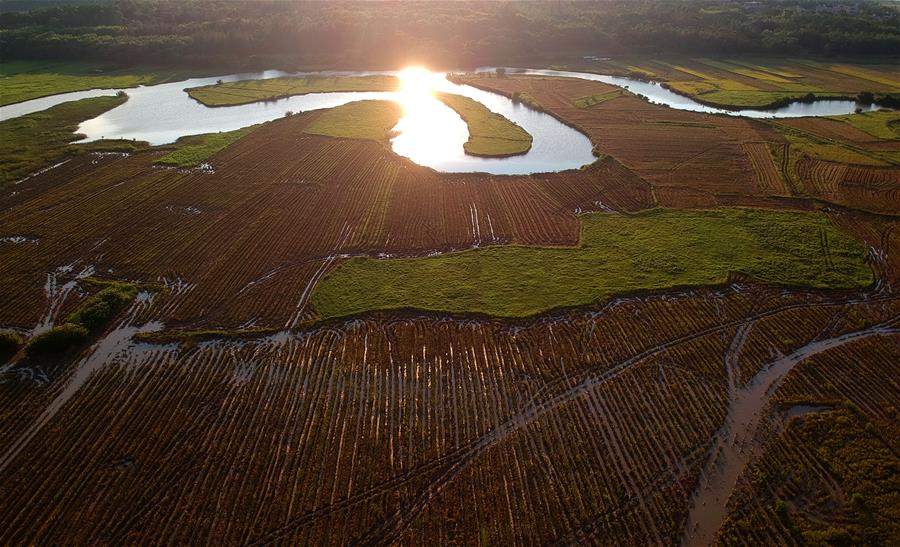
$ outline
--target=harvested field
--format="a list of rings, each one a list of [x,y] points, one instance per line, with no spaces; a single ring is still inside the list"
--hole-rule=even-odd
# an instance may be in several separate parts
[[[889,543],[899,534],[896,496],[898,471],[894,455],[898,449],[896,401],[900,395],[894,380],[895,364],[900,358],[896,339],[877,336],[816,357],[801,365],[781,388],[774,404],[768,426],[773,432],[758,462],[749,470],[729,504],[730,516],[721,533],[723,544],[741,544],[749,538],[760,543],[778,543],[799,538],[808,543],[846,541],[857,544]]]
[[[0,500],[4,543],[146,540],[166,535],[179,542],[252,543],[384,542],[563,541],[596,538],[624,543],[669,543],[681,536],[691,490],[705,459],[709,439],[726,417],[722,356],[739,326],[789,313],[853,314],[864,327],[899,314],[894,297],[846,301],[735,286],[716,291],[687,291],[676,295],[621,299],[603,308],[513,325],[487,320],[451,321],[426,317],[370,318],[245,342],[221,340],[194,346],[133,344],[97,372],[37,433],[43,442],[28,444],[3,467],[0,477],[10,495]],[[15,439],[29,431],[30,419],[53,394],[6,383],[2,392],[3,408],[23,408],[0,421],[3,439]],[[137,325],[154,315],[155,303],[129,313]],[[765,353],[763,342],[746,342],[744,352]],[[30,525],[35,518],[48,524],[39,528]],[[848,328],[836,323],[833,334]]]
[[[852,207],[875,212],[894,213],[900,210],[900,169],[887,167],[872,167],[824,161],[804,157],[796,165],[797,173],[805,188],[814,195],[832,202],[846,204]]]
[[[856,120],[857,116],[862,117],[870,116],[872,114],[860,114],[839,119],[821,118],[800,118],[783,120],[779,123],[811,133],[823,138],[863,148],[900,150],[900,143],[892,142],[897,140],[896,136],[890,137],[886,131],[877,129],[877,125],[866,126],[876,135],[865,131],[859,126],[865,122]]]
[[[525,92],[537,99],[546,110],[589,136],[599,153],[612,156],[655,187],[660,205],[668,207],[690,207],[698,204],[691,197],[682,202],[683,193],[710,195],[703,205],[714,205],[720,197],[736,195],[746,197],[778,193],[777,187],[764,191],[758,186],[754,161],[759,161],[758,152],[748,152],[743,143],[781,143],[785,139],[762,122],[744,119],[713,116],[662,108],[630,95],[614,97],[584,108],[584,98],[610,94],[619,89],[602,83],[575,79],[520,76],[501,78],[478,76],[458,76],[459,81],[508,95]]]
[[[398,113],[396,105],[368,102],[289,116],[240,133],[177,143],[206,164],[203,169],[156,166],[173,147],[131,148],[128,153],[81,153],[0,192],[0,332],[13,341],[0,370],[0,544],[534,544],[817,543],[886,543],[896,536],[897,363],[900,344],[900,207],[888,140],[873,148],[851,127],[843,140],[816,131],[815,124],[792,126],[667,110],[594,82],[512,76],[483,79],[503,93],[515,94],[589,134],[602,158],[583,170],[516,176],[438,173],[394,154],[384,140]],[[513,260],[511,266],[541,271],[512,276],[518,302],[553,293],[530,314],[565,304],[573,307],[517,318],[460,313],[363,307],[355,317],[323,319],[317,295],[347,264],[421,263],[526,251],[559,257],[584,242],[582,226],[609,248],[557,288],[548,282],[567,272],[564,261]],[[438,270],[416,286],[436,293],[458,287],[474,299],[490,300],[485,263]],[[66,322],[86,329],[86,339],[55,358],[28,356],[19,343]],[[745,65],[734,73],[775,86],[794,77],[769,65]],[[371,297],[403,279],[388,275],[378,283],[349,288]],[[866,156],[876,165],[852,165],[833,151]],[[631,263],[613,282],[603,276],[623,260]],[[723,70],[706,62],[682,68],[698,72]],[[604,298],[573,299],[587,285]]]
[[[210,322],[235,326],[254,320],[280,327],[297,313],[298,299],[323,265],[333,263],[335,254],[385,254],[412,255],[491,244],[574,245],[578,238],[577,212],[611,209],[631,211],[653,206],[649,186],[610,158],[579,172],[518,177],[499,177],[477,174],[441,175],[392,154],[384,145],[369,141],[320,137],[304,133],[322,112],[294,116],[261,127],[208,160],[215,172],[185,172],[152,168],[158,152],[128,156],[84,156],[71,161],[65,171],[52,170],[34,178],[15,195],[1,197],[0,233],[28,233],[41,240],[39,250],[17,245],[0,245],[2,277],[8,281],[0,290],[9,305],[0,310],[0,324],[32,325],[38,319],[46,274],[73,262],[93,266],[107,275],[153,281],[181,279],[197,287],[177,305],[170,319],[183,323]]]
[[[794,59],[729,59],[725,60],[704,58],[682,59],[676,61],[632,59],[626,57],[601,61],[589,66],[589,70],[664,82],[673,90],[710,105],[737,108],[764,108],[799,99],[809,93],[819,97],[855,97],[858,93],[866,91],[881,95],[900,92],[895,65],[874,63],[863,66],[837,62],[822,62]]]

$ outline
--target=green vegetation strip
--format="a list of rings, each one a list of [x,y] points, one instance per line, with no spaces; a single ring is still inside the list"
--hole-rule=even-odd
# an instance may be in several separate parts
[[[47,331],[37,335],[30,340],[25,349],[28,357],[41,357],[63,352],[76,345],[86,342],[91,335],[97,334],[134,299],[138,291],[138,286],[127,283],[111,283],[94,295],[88,298],[60,324]]]
[[[127,101],[127,95],[109,97],[98,97],[63,103],[43,111],[12,119],[0,121],[0,187],[22,178],[43,168],[63,160],[68,157],[102,145],[93,144],[85,147],[73,147],[67,145],[78,137],[74,133],[82,121],[91,119]]]
[[[399,80],[393,76],[327,77],[309,77],[299,78],[280,78],[261,80],[249,80],[225,83],[188,89],[188,95],[206,106],[230,106],[283,98],[291,96],[311,93],[338,92],[395,91],[399,85]]]
[[[505,157],[527,153],[532,144],[532,136],[522,128],[503,116],[495,113],[479,102],[467,97],[459,95],[439,92],[435,95],[448,106],[458,113],[467,124],[469,133],[469,139],[464,145],[465,152],[470,155],[488,157]]]
[[[178,78],[182,73],[172,70],[150,70],[142,71],[105,69],[97,65],[77,63],[17,61],[17,62],[0,63],[0,106],[16,103],[51,95],[100,88],[124,88],[158,84]]]
[[[393,135],[392,128],[397,124],[401,111],[400,106],[391,101],[382,101],[368,100],[354,102],[333,108],[325,110],[311,123],[303,131],[307,133],[334,137],[367,139],[379,141],[385,141]]]
[[[841,116],[836,116],[831,119],[833,119],[847,123],[868,134],[879,139],[888,140],[900,140],[900,111],[879,110],[874,112],[867,112],[856,114]]]
[[[582,97],[575,100],[575,106],[579,108],[589,108],[603,103],[609,100],[619,97],[623,95],[623,90],[615,89],[617,90],[608,91],[603,93]]]
[[[193,167],[199,165],[218,152],[250,133],[262,124],[258,124],[232,131],[203,134],[183,137],[178,139],[174,145],[176,149],[156,161],[157,164],[178,167]]]
[[[751,209],[726,209],[708,211],[655,210],[631,216],[615,214],[595,214],[582,217],[581,244],[574,248],[549,248],[516,246],[494,247],[417,259],[387,259],[355,258],[341,264],[321,281],[311,297],[316,310],[324,318],[349,315],[371,310],[409,308],[450,312],[476,312],[499,316],[527,316],[558,307],[582,305],[623,293],[680,286],[724,283],[732,273],[740,273],[766,283],[819,288],[858,288],[870,285],[874,276],[865,261],[866,247],[835,229],[822,214]]]

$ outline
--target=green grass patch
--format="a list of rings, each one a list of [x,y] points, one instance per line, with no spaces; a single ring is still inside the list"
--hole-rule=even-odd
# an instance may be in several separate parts
[[[788,161],[790,175],[794,176],[796,163],[804,155],[820,160],[852,164],[882,167],[900,163],[900,158],[896,152],[885,150],[871,150],[851,145],[847,143],[829,140],[799,129],[779,124],[775,125],[790,143],[790,157]]]
[[[276,334],[283,329],[274,328],[259,328],[232,330],[215,329],[193,330],[172,330],[138,333],[134,337],[134,341],[156,344],[181,344],[192,345],[202,341],[213,340],[248,340],[259,339]],[[302,324],[296,328],[301,328],[308,325]]]
[[[326,77],[316,77],[311,76],[258,80],[249,80],[216,84],[186,90],[191,97],[207,106],[229,106],[283,98],[291,96],[311,93],[338,92],[395,91],[399,85],[399,79],[393,76]]]
[[[546,111],[542,103],[529,93],[524,91],[516,91],[511,94],[510,98],[514,103],[523,104],[534,110],[541,112]]]
[[[89,120],[127,101],[127,96],[117,96],[92,98],[63,103],[43,111],[7,120],[0,121],[0,187],[19,179],[73,155],[85,152],[85,148],[67,146],[79,137],[74,133],[82,121]]]
[[[896,111],[881,110],[879,111],[832,117],[833,119],[847,123],[879,139],[888,140],[895,140],[900,139],[900,112]]]
[[[43,357],[64,352],[77,345],[85,343],[90,337],[102,331],[135,297],[138,291],[138,285],[126,283],[110,283],[104,288],[84,301],[57,326],[32,338],[25,347],[28,357]]]
[[[464,145],[465,152],[470,155],[488,157],[505,157],[527,153],[532,144],[532,136],[521,127],[500,114],[494,113],[482,104],[468,97],[447,93],[439,92],[435,94],[438,99],[458,113],[468,126],[469,138]]]
[[[179,138],[174,144],[175,150],[157,160],[157,164],[176,167],[196,167],[217,153],[258,128],[262,124],[258,124],[232,131],[188,136]]]
[[[392,128],[396,126],[401,114],[401,107],[392,101],[382,101],[368,100],[354,102],[333,108],[325,110],[311,123],[303,131],[307,133],[335,137],[366,139],[381,141],[387,141],[393,134]]]
[[[6,105],[51,95],[100,88],[125,88],[143,85],[152,85],[174,80],[186,74],[172,70],[155,70],[111,69],[92,64],[55,62],[32,62],[18,61],[15,62],[0,63],[0,105]]]
[[[575,106],[579,108],[589,108],[605,102],[612,99],[622,96],[623,90],[616,89],[614,90],[598,94],[582,97],[575,100]]]
[[[31,338],[25,348],[26,355],[30,358],[35,358],[46,357],[62,353],[77,345],[82,344],[88,339],[89,334],[88,330],[80,325],[66,323],[54,327]]]
[[[575,248],[554,248],[511,246],[486,248],[425,258],[382,260],[358,257],[341,264],[321,281],[311,297],[316,310],[324,318],[349,315],[371,310],[409,308],[450,312],[476,312],[499,316],[527,316],[558,307],[583,305],[623,293],[679,286],[721,284],[736,272],[760,281],[779,285],[821,288],[859,288],[872,284],[873,274],[865,262],[866,247],[837,230],[821,214],[737,208],[705,211],[677,210],[654,210],[635,215],[595,214],[582,217],[581,243]]]

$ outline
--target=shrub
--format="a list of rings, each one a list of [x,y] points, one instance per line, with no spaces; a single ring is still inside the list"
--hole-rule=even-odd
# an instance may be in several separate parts
[[[85,341],[89,333],[85,327],[75,324],[67,323],[51,329],[32,338],[29,342],[25,349],[26,353],[29,357],[45,356],[64,352],[73,346]]]
[[[868,105],[873,103],[875,99],[874,94],[870,91],[863,91],[858,94],[856,98],[856,102],[863,104],[867,104]]]
[[[65,319],[65,323],[69,323],[81,326],[91,333],[95,333],[102,329],[114,317],[133,299],[137,291],[136,287],[129,285],[121,284],[105,288],[89,298]]]
[[[22,337],[17,333],[13,331],[4,331],[0,331],[0,356],[10,355],[16,352],[23,343]]]

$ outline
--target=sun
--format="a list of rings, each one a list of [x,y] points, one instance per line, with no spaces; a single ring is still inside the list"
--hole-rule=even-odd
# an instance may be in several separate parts
[[[400,82],[400,92],[409,95],[419,95],[430,94],[433,86],[432,82],[434,75],[429,71],[423,67],[417,66],[413,66],[402,69],[398,75]]]

